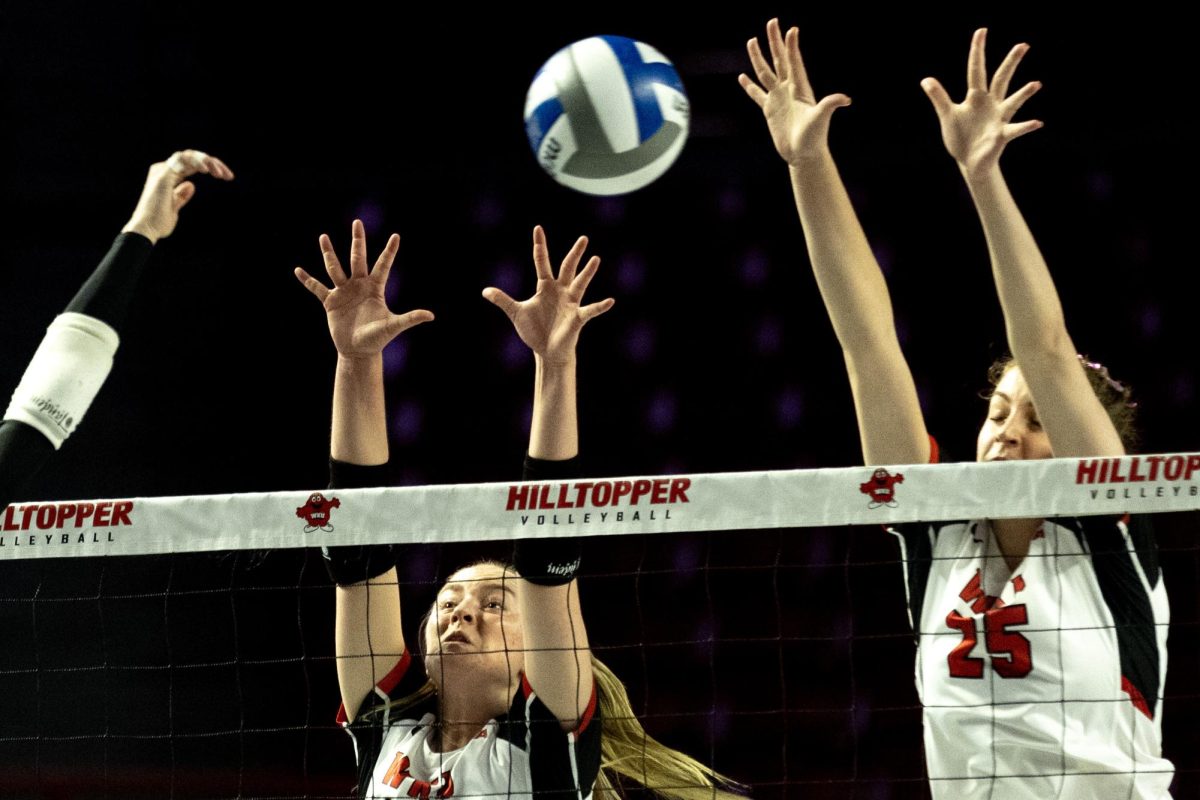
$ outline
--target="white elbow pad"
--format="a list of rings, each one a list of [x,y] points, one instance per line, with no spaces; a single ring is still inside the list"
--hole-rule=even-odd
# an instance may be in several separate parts
[[[76,428],[111,370],[114,355],[119,343],[118,334],[111,326],[95,318],[75,312],[64,312],[55,318],[29,364],[5,413],[4,419],[20,421],[33,427],[46,436],[57,450]]]

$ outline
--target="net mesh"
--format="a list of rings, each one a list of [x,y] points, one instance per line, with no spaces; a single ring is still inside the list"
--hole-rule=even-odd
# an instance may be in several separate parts
[[[339,702],[333,650],[333,591],[318,551],[309,546],[105,556],[11,558],[0,562],[0,626],[5,643],[0,658],[0,785],[6,798],[327,798],[351,796],[355,782],[353,743],[333,721]],[[913,681],[914,639],[906,614],[905,585],[897,541],[876,525],[703,529],[704,519],[691,519],[685,531],[586,536],[580,589],[593,650],[626,683],[636,714],[650,734],[749,787],[756,798],[929,798],[922,741],[922,712]],[[1172,615],[1162,717],[1164,754],[1176,767],[1174,797],[1200,797],[1200,556],[1197,512],[1177,509],[1153,514]],[[416,622],[446,577],[464,563],[511,554],[509,540],[438,542],[404,546],[398,572],[409,641],[417,641]],[[6,533],[6,548],[16,536],[63,536],[36,529]],[[72,528],[67,533],[106,536],[104,526]],[[22,555],[51,552],[28,544]],[[167,536],[188,549],[182,531]]]

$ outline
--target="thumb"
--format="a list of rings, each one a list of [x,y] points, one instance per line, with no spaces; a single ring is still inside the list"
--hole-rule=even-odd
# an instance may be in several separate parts
[[[434,316],[430,311],[422,309],[418,309],[399,315],[392,315],[388,321],[387,328],[388,334],[393,337],[412,327],[433,320]]]
[[[502,290],[494,287],[488,287],[483,290],[482,297],[498,307],[511,319],[514,317],[517,311],[518,303]]]
[[[944,88],[937,79],[929,77],[921,81],[921,86],[931,102],[939,118],[947,114],[951,110],[952,102]]]
[[[195,185],[190,181],[183,181],[175,187],[173,191],[174,209],[177,211],[187,204],[191,200],[195,193],[196,189]]]

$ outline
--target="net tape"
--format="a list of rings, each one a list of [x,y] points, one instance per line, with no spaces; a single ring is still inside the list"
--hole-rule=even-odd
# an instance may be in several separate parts
[[[460,542],[539,537],[637,534],[893,523],[929,520],[1024,518],[1200,510],[1200,452],[1097,458],[1071,458],[995,463],[965,463],[582,479],[563,481],[494,483],[93,500],[13,503],[0,515],[0,559],[154,554],[358,544]]]

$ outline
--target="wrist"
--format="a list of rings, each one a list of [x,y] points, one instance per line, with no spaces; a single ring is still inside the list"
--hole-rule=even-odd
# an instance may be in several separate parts
[[[134,217],[121,229],[121,233],[135,233],[147,238],[152,245],[156,243],[160,237],[154,227],[144,220]]]
[[[535,353],[535,366],[539,371],[548,372],[563,372],[574,371],[576,364],[576,357],[574,351],[567,354],[541,354]]]
[[[382,353],[362,354],[346,354],[339,351],[337,362],[337,370],[340,374],[348,376],[359,376],[367,374],[373,374],[382,370]]]

